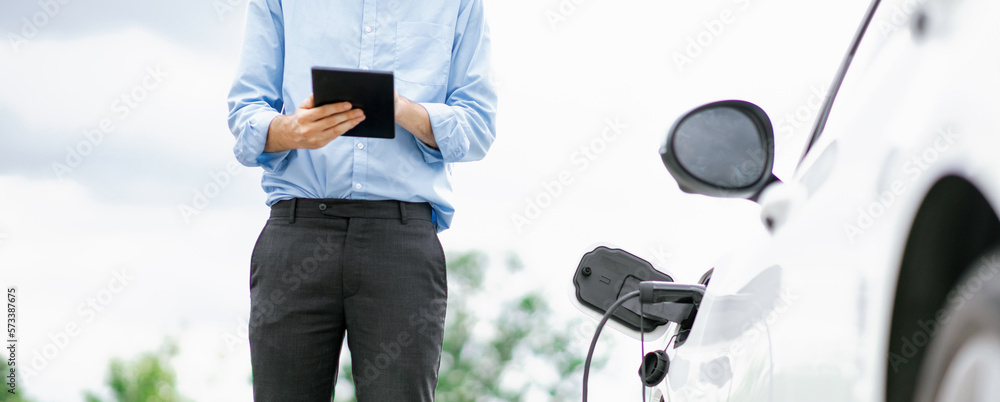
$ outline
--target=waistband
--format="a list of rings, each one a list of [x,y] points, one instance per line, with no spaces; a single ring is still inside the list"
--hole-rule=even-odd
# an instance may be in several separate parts
[[[404,224],[411,219],[432,221],[432,206],[428,203],[417,203],[392,200],[380,200],[376,201],[366,200],[294,198],[279,201],[272,205],[270,217],[287,217],[292,224],[296,218],[327,218],[331,217],[346,218],[398,219]]]

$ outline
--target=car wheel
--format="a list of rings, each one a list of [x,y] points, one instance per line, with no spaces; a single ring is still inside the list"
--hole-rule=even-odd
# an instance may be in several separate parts
[[[994,251],[977,260],[946,298],[946,309],[935,318],[939,326],[936,334],[929,334],[932,338],[916,387],[915,401],[920,402],[987,402],[1000,400],[1000,261],[1000,251]]]

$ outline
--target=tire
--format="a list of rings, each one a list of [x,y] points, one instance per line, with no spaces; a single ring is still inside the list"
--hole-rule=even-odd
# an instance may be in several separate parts
[[[932,340],[921,368],[915,396],[915,402],[991,402],[1000,401],[1000,250],[994,250],[977,260],[948,295],[943,313],[934,317],[939,326],[936,334],[931,333]]]

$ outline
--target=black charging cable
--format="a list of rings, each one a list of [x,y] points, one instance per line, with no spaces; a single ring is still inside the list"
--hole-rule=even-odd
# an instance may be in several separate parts
[[[582,402],[588,402],[588,386],[589,374],[591,363],[598,339],[603,328],[607,322],[617,309],[621,307],[625,302],[640,295],[640,291],[636,290],[628,293],[620,298],[610,306],[597,327],[589,349],[584,368],[582,396]]]
[[[644,337],[644,333],[645,333],[643,324],[644,318],[643,307],[643,303],[639,302],[639,324],[641,352],[641,358],[640,373],[646,373],[644,344],[645,342]],[[642,390],[642,398],[643,402],[646,402],[646,384],[641,382]]]

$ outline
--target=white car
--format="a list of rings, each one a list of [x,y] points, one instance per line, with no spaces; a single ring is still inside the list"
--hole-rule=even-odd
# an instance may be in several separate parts
[[[635,299],[609,314],[611,327],[637,335],[639,323],[650,340],[662,335],[661,353],[646,355],[644,372],[650,401],[1000,401],[1000,178],[1000,0],[874,0],[864,19],[817,118],[813,136],[793,177],[780,181],[772,175],[773,131],[765,111],[746,101],[725,101],[702,106],[678,118],[661,148],[664,162],[683,191],[711,196],[746,198],[757,201],[771,236],[762,243],[730,254],[704,276],[701,286],[661,286],[664,303],[643,305],[645,319],[640,320]],[[574,277],[579,304],[599,315],[606,313],[611,303],[649,280],[671,280],[624,251],[600,248],[586,255]]]

